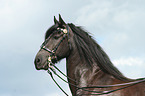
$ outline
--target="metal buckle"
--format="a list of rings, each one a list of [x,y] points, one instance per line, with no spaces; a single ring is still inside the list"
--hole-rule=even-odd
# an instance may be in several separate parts
[[[57,28],[57,30],[59,30],[63,32],[65,34],[69,33],[67,31],[67,29]]]
[[[66,34],[67,34],[67,30],[65,29],[63,29],[63,33]]]

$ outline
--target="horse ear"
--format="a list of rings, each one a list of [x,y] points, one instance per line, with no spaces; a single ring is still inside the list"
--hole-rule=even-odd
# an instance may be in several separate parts
[[[60,14],[59,15],[59,21],[61,25],[66,25],[66,24],[62,18]]]
[[[59,23],[55,16],[54,17],[54,22],[55,24],[59,24]]]

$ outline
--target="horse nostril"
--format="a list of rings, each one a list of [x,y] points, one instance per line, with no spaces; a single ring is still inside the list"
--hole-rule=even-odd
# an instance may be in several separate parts
[[[39,63],[40,61],[39,57],[37,60],[36,58],[36,62]]]
[[[42,61],[40,57],[37,57],[35,60],[35,64],[38,64],[36,65],[41,64]]]

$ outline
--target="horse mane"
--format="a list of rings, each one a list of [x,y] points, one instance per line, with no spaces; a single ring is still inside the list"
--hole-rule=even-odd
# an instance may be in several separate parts
[[[58,25],[53,25],[46,31],[45,35],[45,39],[46,39],[57,29]]]
[[[92,37],[93,36],[90,36],[88,32],[84,31],[81,27],[75,26],[74,24],[70,23],[68,24],[72,31],[73,31],[74,35],[74,41],[76,46],[79,51],[78,51],[81,58],[81,59],[85,59],[88,65],[88,66],[93,67],[93,64],[97,64],[103,72],[104,72],[111,75],[120,80],[125,81],[130,81],[132,80],[128,78],[123,75],[112,63],[108,56],[101,47]],[[95,61],[97,63],[92,63]]]

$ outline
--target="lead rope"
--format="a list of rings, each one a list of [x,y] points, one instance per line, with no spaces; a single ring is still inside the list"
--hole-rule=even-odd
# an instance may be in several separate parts
[[[81,87],[83,88],[77,86],[77,85],[71,83],[65,80],[61,77],[60,78],[60,74],[59,76],[54,69],[50,68],[55,75],[59,78],[66,83],[67,83],[77,88],[79,89],[77,90],[81,89],[85,91],[98,93],[103,93],[103,91],[94,91],[86,90],[86,88]],[[64,76],[69,77],[67,76],[66,76],[63,72]],[[61,72],[60,69],[59,71]],[[74,81],[73,78],[72,80]],[[70,79],[71,79],[71,78],[70,77]],[[75,82],[76,82],[76,81],[75,80]]]
[[[74,87],[79,88],[76,90],[80,90],[81,89],[85,91],[96,93],[99,93],[97,94],[81,94],[84,95],[102,95],[111,93],[119,90],[124,89],[126,88],[134,85],[142,82],[145,82],[145,79],[141,80],[137,82],[127,83],[120,85],[122,84],[110,85],[104,86],[100,86],[86,87],[81,87],[81,88],[76,86],[77,85],[71,84],[73,83],[68,82],[58,75],[54,70],[53,68],[53,70],[51,69],[55,75],[56,75],[63,81],[69,84],[74,86]],[[118,87],[116,86],[126,86],[120,88],[114,89],[116,90],[102,91],[97,91],[85,90],[88,88],[105,88],[114,87]],[[77,82],[71,78],[67,76],[61,71],[53,64],[52,66],[64,76],[75,82]],[[129,85],[127,86],[124,85]]]
[[[62,88],[56,81],[53,76],[51,71],[50,70],[46,71],[49,73],[52,79],[59,89],[67,96],[69,96]]]
[[[57,86],[66,96],[69,96],[56,81],[54,78],[52,72],[56,75],[56,71],[53,69],[52,65],[53,63],[52,63],[52,59],[51,56],[48,57],[48,59],[47,58],[48,70],[47,71],[50,75],[55,84],[57,85]],[[49,70],[49,69],[51,69]],[[50,70],[52,70],[50,71]],[[53,71],[51,72],[51,71]]]
[[[53,64],[53,67],[65,77],[77,83],[79,82],[77,82],[73,79],[64,74],[64,73]]]
[[[98,94],[82,94],[82,95],[104,95],[104,94],[108,94],[122,89],[124,89],[126,88],[138,84],[138,83],[136,83],[126,86],[125,87],[117,88],[118,89],[110,90],[110,91],[104,91],[102,93],[98,93]],[[96,93],[95,91],[94,93]],[[140,83],[140,82],[139,82]]]

